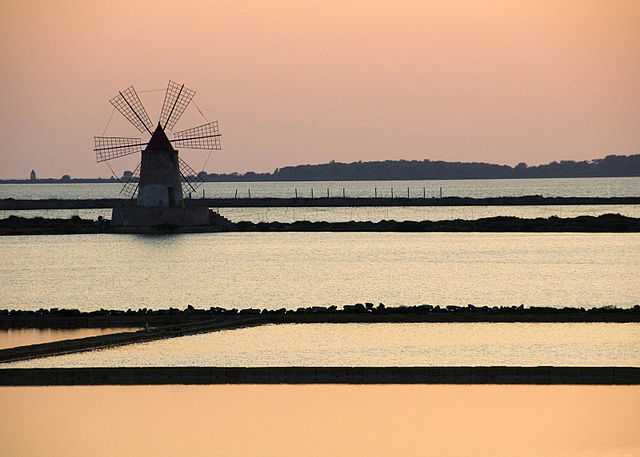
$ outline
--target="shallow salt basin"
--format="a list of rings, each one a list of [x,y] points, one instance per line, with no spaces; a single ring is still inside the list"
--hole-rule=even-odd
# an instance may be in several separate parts
[[[114,348],[6,364],[1,367],[115,367],[138,366],[434,366],[488,366],[495,365],[518,366],[640,366],[640,324],[547,324],[514,323],[502,324],[491,323],[461,324],[406,323],[402,324],[301,324],[271,325],[181,337]]]
[[[389,306],[421,304],[467,305],[583,306],[587,307],[611,305],[629,307],[640,303],[640,282],[636,271],[640,261],[640,234],[536,233],[222,233],[149,236],[129,235],[0,236],[0,285],[0,309],[77,308],[81,310],[184,307],[267,308],[272,309],[382,302]]]

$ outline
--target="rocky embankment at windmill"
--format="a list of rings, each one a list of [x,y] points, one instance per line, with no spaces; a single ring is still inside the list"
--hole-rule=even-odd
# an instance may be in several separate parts
[[[0,235],[63,235],[108,233],[112,234],[127,233],[205,233],[228,232],[575,232],[598,233],[625,233],[640,232],[640,219],[616,214],[606,214],[599,216],[582,216],[567,218],[554,217],[529,219],[510,216],[491,217],[471,220],[413,221],[384,220],[377,222],[362,221],[338,222],[311,222],[307,221],[285,222],[232,222],[217,213],[210,211],[209,225],[186,227],[167,225],[141,228],[131,227],[112,227],[108,219],[91,220],[74,216],[68,219],[28,218],[13,216],[0,220]]]
[[[385,220],[377,222],[363,221],[337,222],[321,222],[299,221],[287,223],[281,222],[232,222],[211,210],[209,225],[186,227],[164,225],[147,228],[125,227],[112,227],[109,220],[101,219],[95,221],[74,216],[68,219],[28,218],[13,216],[0,220],[0,235],[45,235],[117,233],[204,233],[227,232],[552,232],[625,233],[640,232],[640,219],[616,214],[608,214],[597,216],[581,216],[570,218],[551,217],[545,218],[523,218],[507,216],[484,218],[474,220],[406,221]]]

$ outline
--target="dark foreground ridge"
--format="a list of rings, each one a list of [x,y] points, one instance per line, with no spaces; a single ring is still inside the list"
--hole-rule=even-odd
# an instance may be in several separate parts
[[[298,221],[290,223],[276,222],[261,222],[257,223],[244,221],[234,223],[217,214],[212,212],[212,223],[208,225],[187,227],[166,226],[144,227],[112,227],[109,220],[92,221],[75,216],[68,219],[25,218],[14,216],[0,220],[0,235],[59,235],[66,234],[131,233],[140,234],[185,233],[250,232],[482,232],[556,232],[621,233],[640,232],[640,219],[614,214],[608,214],[597,216],[580,216],[572,218],[561,218],[553,216],[546,218],[525,218],[501,216],[473,220],[403,221],[385,220],[378,222],[363,221],[337,222],[320,222]]]
[[[340,309],[336,306],[317,306],[292,309],[265,309],[251,308],[238,310],[213,307],[206,309],[195,308],[190,305],[183,310],[175,308],[154,310],[145,308],[134,310],[110,310],[82,311],[75,309],[6,310],[0,310],[0,329],[37,328],[85,328],[154,327],[185,325],[195,323],[226,322],[240,324],[242,319],[250,318],[253,324],[352,323],[479,322],[499,323],[518,322],[556,322],[560,323],[583,322],[619,323],[640,322],[640,304],[630,308],[603,307],[589,308],[563,307],[485,306],[443,306],[426,304],[411,306],[387,307],[383,304],[358,303],[344,306]]]
[[[227,208],[250,207],[382,207],[405,206],[536,206],[559,205],[617,205],[640,204],[640,196],[632,197],[545,197],[541,195],[476,198],[470,197],[416,198],[398,197],[393,198],[383,197],[376,198],[360,197],[272,198],[210,198],[185,200],[185,206],[190,207]],[[0,199],[0,210],[34,210],[57,209],[95,209],[131,206],[135,205],[135,200],[110,198],[102,199],[15,199]]]
[[[567,384],[576,385],[640,385],[640,368],[628,367],[494,367],[230,367],[152,367],[110,368],[54,368],[32,369],[0,369],[0,386],[103,385],[155,385],[178,384],[518,384],[541,385]]]

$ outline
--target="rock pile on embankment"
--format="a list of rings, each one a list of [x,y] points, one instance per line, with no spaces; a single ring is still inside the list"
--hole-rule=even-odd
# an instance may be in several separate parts
[[[361,322],[640,322],[640,304],[630,308],[603,307],[591,308],[561,307],[487,306],[442,306],[426,304],[411,306],[388,307],[383,304],[359,303],[340,307],[334,306],[317,306],[292,309],[260,309],[256,308],[240,309],[228,309],[216,307],[198,309],[190,305],[184,309],[173,308],[156,310],[145,308],[134,310],[108,310],[82,311],[74,309],[6,310],[0,310],[0,328],[74,328],[97,327],[123,327],[171,325],[214,320],[221,321],[239,318],[256,317],[267,323],[338,323]]]

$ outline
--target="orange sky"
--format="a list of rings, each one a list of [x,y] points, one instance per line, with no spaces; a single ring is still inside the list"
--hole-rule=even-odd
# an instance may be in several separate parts
[[[107,100],[131,83],[139,90],[164,88],[168,79],[184,82],[198,91],[195,100],[209,118],[222,121],[224,150],[213,154],[208,171],[254,170],[267,171],[286,164],[388,159],[429,159],[540,163],[556,159],[590,159],[612,153],[639,153],[640,145],[640,3],[636,0],[536,0],[500,1],[496,0],[298,1],[289,0],[196,2],[128,1],[99,2],[33,1],[4,0],[0,4],[2,102],[0,106],[1,138],[0,177],[26,177],[33,167],[40,176],[108,176],[108,168],[96,164],[92,151],[92,135],[101,135],[112,109]],[[106,135],[136,135],[135,130],[117,118]],[[177,128],[185,128],[202,121],[195,109],[187,111]],[[200,171],[207,153],[184,151],[185,158]],[[143,99],[155,117],[162,93],[147,93]],[[130,163],[113,163],[118,172]]]

